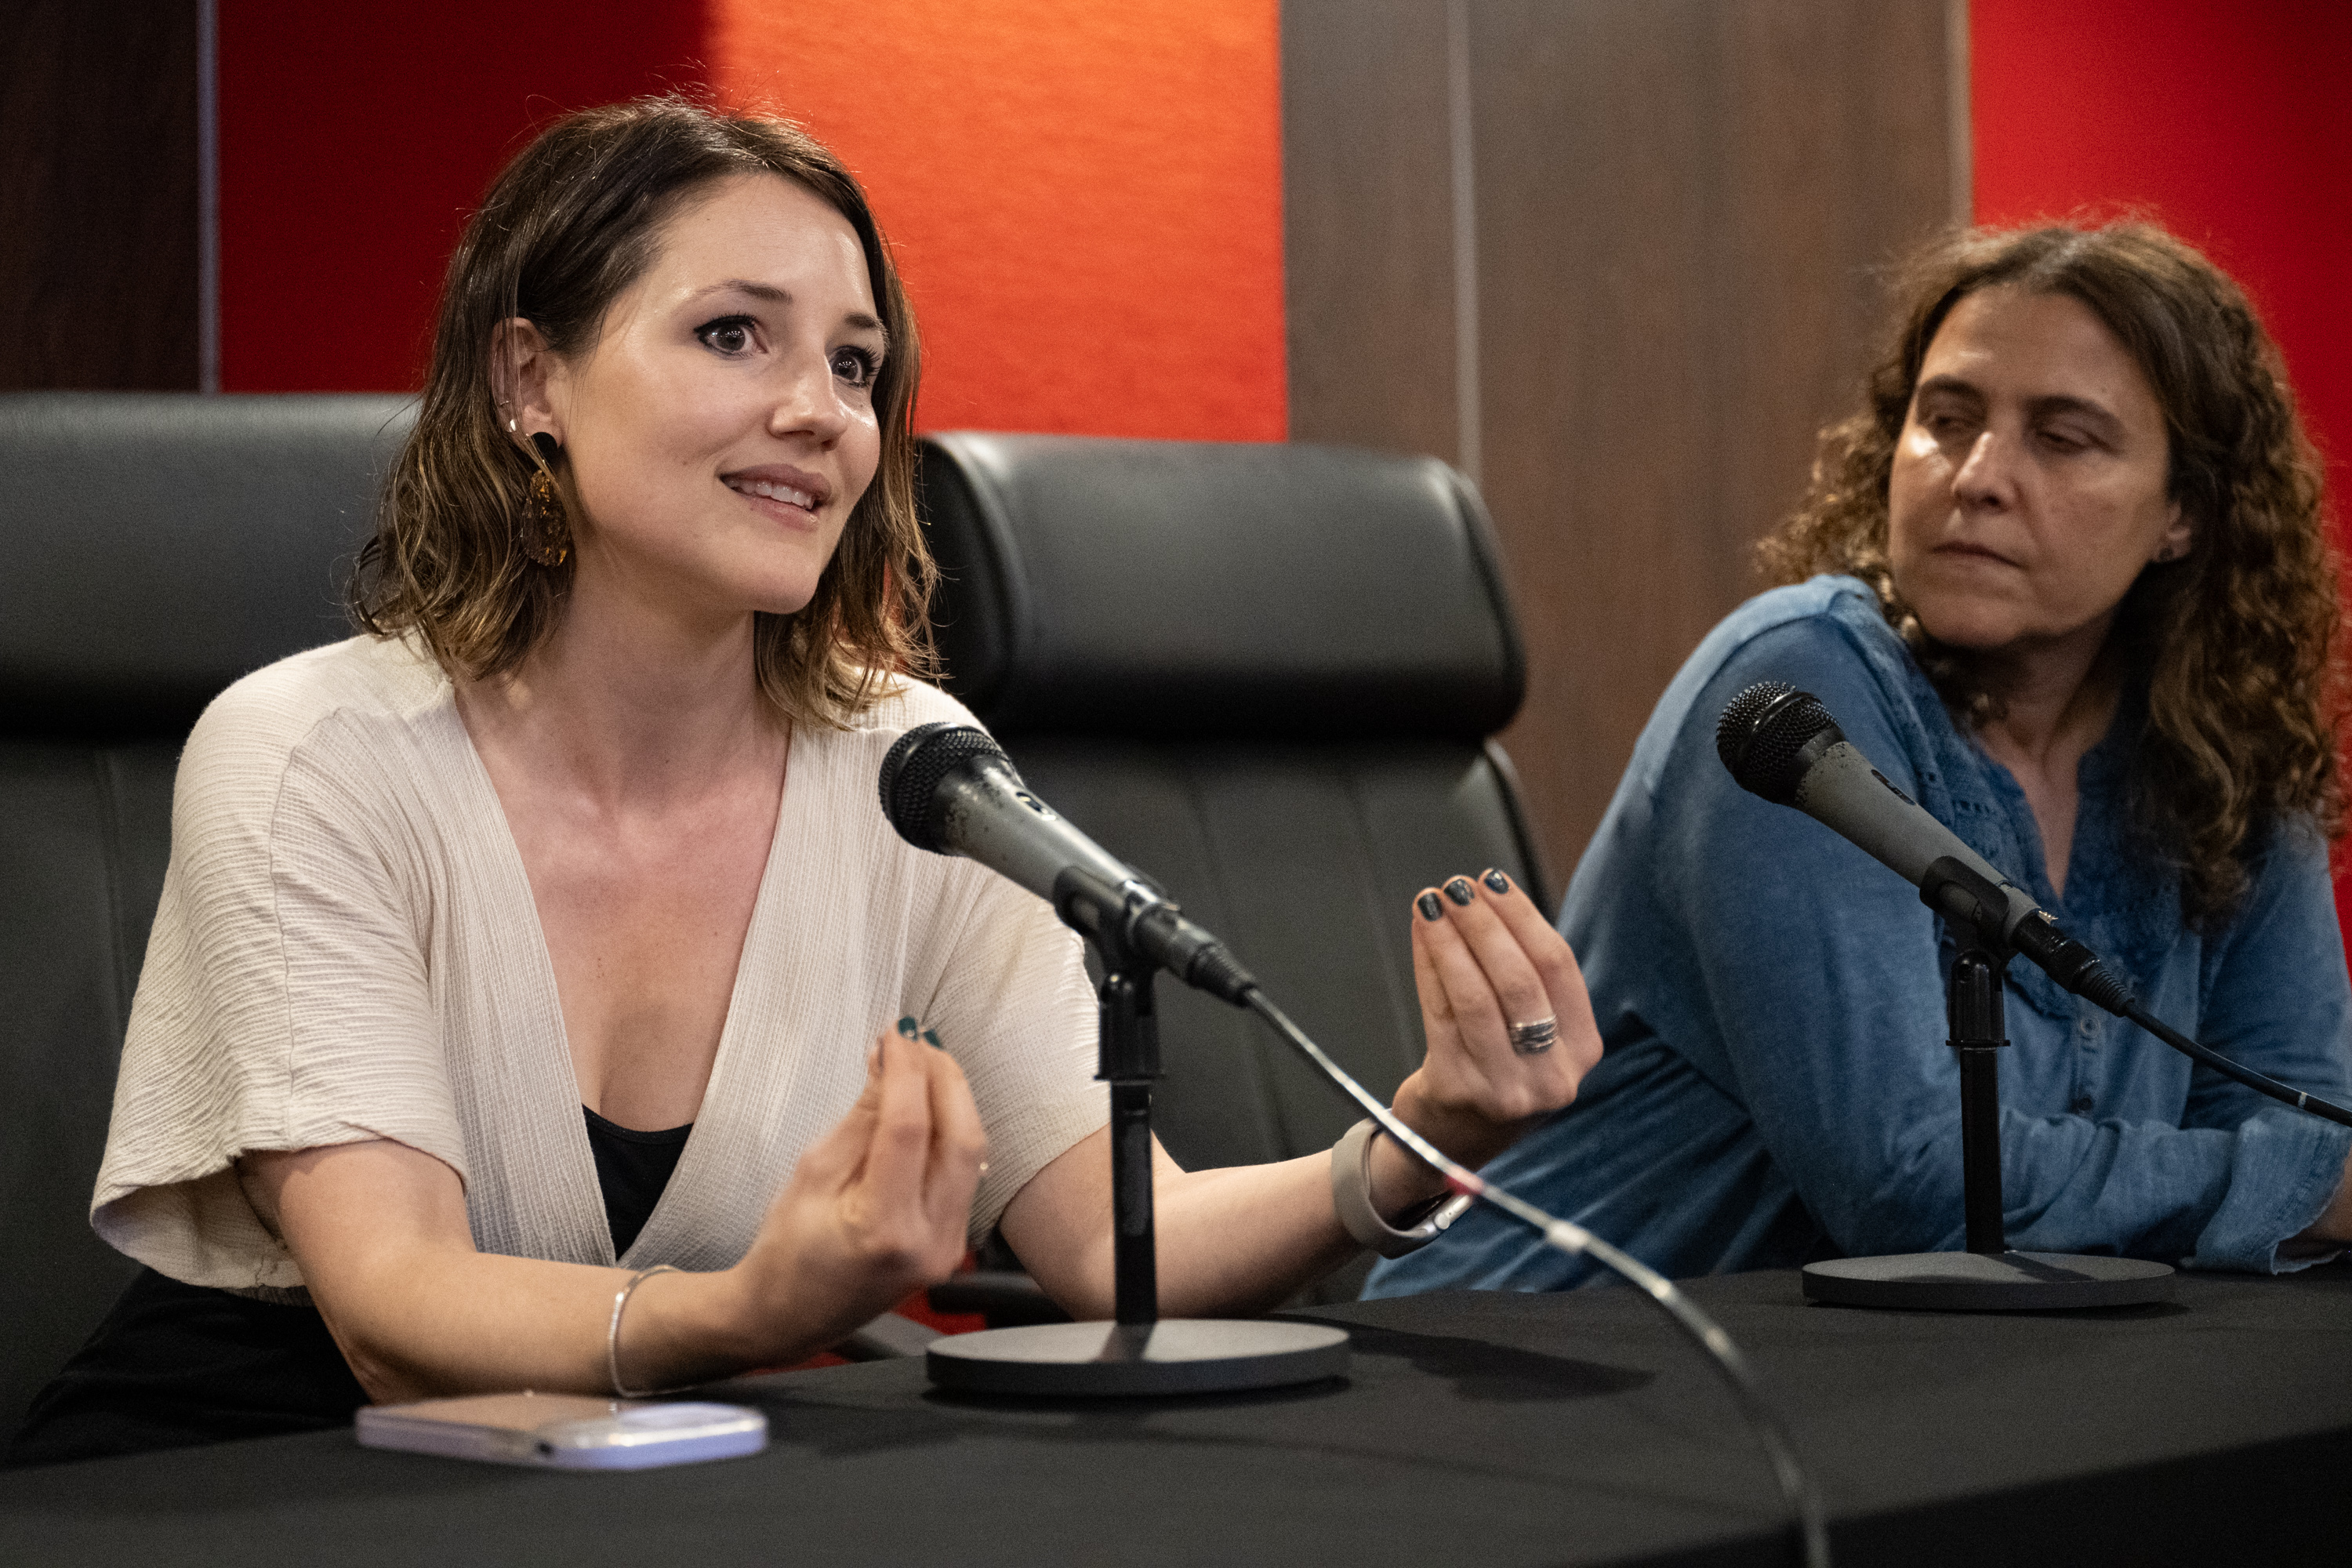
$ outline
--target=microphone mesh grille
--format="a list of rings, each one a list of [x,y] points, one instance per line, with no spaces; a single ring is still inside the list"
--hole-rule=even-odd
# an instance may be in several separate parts
[[[954,853],[933,834],[931,808],[940,784],[950,772],[975,756],[992,756],[1003,761],[1004,753],[990,735],[976,727],[935,721],[905,732],[892,747],[881,767],[878,783],[882,810],[898,834],[915,847],[936,853]]]
[[[1719,755],[1739,785],[1776,804],[1792,805],[1804,771],[1798,754],[1821,733],[1836,729],[1833,719],[1817,698],[1779,681],[1762,681],[1747,688],[1727,704],[1718,721],[1717,739]]]

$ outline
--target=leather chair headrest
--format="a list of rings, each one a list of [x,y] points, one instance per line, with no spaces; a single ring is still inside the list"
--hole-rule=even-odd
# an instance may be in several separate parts
[[[0,729],[129,733],[183,731],[211,697],[242,674],[289,654],[351,634],[341,604],[343,577],[369,532],[381,477],[413,418],[413,400],[395,396],[45,393],[0,395]]]
[[[924,491],[935,549],[948,575],[937,616],[951,687],[999,731],[1316,737],[1418,734],[1481,738],[1507,723],[1524,694],[1524,660],[1486,517],[1470,488],[1440,461],[1300,445],[1229,445],[951,433],[924,442]],[[414,400],[387,395],[0,394],[0,728],[19,731],[171,733],[242,673],[347,634],[342,582],[370,529],[381,476],[414,419]]]
[[[1486,518],[1471,487],[1442,461],[1311,445],[1214,444],[956,432],[923,442],[923,500],[944,581],[934,617],[950,688],[998,732],[1122,733],[1203,738],[1486,737],[1509,721],[1524,696],[1524,658]]]

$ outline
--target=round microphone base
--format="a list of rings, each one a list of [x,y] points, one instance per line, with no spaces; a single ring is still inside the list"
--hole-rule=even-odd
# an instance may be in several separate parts
[[[1344,1331],[1322,1325],[1265,1320],[1179,1320],[1131,1325],[1096,1321],[1041,1324],[950,1336],[934,1342],[927,1352],[928,1375],[939,1387],[958,1393],[1050,1397],[1139,1396],[1216,1393],[1284,1386],[1344,1376],[1349,1367],[1349,1341]]]
[[[1803,1294],[1809,1300],[1845,1306],[1942,1311],[2055,1310],[2137,1305],[2168,1300],[2176,1272],[2168,1265],[2130,1258],[2012,1251],[1997,1254],[1929,1253],[1830,1260],[1806,1265],[1801,1271]]]

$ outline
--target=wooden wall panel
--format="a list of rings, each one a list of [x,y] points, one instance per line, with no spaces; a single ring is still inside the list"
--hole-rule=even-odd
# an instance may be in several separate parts
[[[0,8],[0,143],[7,162],[0,182],[0,389],[194,390],[198,384],[197,6],[194,0],[11,0]]]
[[[1947,0],[1471,0],[1466,4],[1474,136],[1483,489],[1498,528],[1529,649],[1528,704],[1507,735],[1556,870],[1566,872],[1599,821],[1652,704],[1706,629],[1756,588],[1749,547],[1800,496],[1817,426],[1848,407],[1880,317],[1876,268],[1947,221],[1952,210]],[[1453,454],[1443,423],[1402,420],[1442,365],[1402,364],[1357,341],[1397,276],[1447,275],[1448,235],[1384,237],[1369,217],[1291,255],[1291,324],[1293,435],[1395,447]],[[1286,91],[1302,104],[1407,74],[1442,85],[1445,0],[1390,6],[1385,28],[1351,27],[1345,0],[1290,0],[1285,37],[1352,31],[1360,49],[1385,48],[1385,71],[1336,52],[1286,59]],[[1356,166],[1337,176],[1293,117],[1287,199],[1307,214],[1352,210],[1327,187],[1381,191],[1388,206],[1444,211],[1444,164],[1422,159],[1379,178]],[[1451,296],[1434,289],[1398,336],[1417,343],[1451,326]],[[1420,260],[1372,259],[1380,244],[1419,243]],[[1347,62],[1349,83],[1318,81],[1333,58]],[[1429,187],[1418,200],[1391,186],[1409,179]],[[1332,142],[1370,160],[1376,142]],[[1443,110],[1425,115],[1443,146]]]
[[[1282,6],[1285,270],[1290,437],[1458,458],[1445,11],[1441,0],[1290,0]]]

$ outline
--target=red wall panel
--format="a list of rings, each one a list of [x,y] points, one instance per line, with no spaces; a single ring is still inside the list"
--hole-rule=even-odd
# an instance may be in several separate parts
[[[2352,308],[2345,283],[2352,246],[2352,5],[2327,0],[1972,0],[1972,108],[1978,221],[2005,226],[2053,215],[2138,210],[2198,245],[2246,287],[2282,348],[2312,435],[2330,459],[2328,485],[2339,541],[2352,529]],[[2352,933],[2352,867],[2338,846],[2338,914]]]
[[[2330,452],[2338,523],[2352,451],[2352,307],[2347,307],[2347,258],[2352,258],[2352,5],[2331,0],[1973,0],[1972,48],[1977,219],[2000,226],[2086,208],[2101,216],[2137,207],[2200,247],[2248,288],[2283,348],[2315,434]]]
[[[346,0],[331,6],[279,0],[225,0],[218,12],[222,382],[227,391],[405,390],[420,385],[441,274],[468,211],[530,129],[564,110],[698,80],[705,23],[702,0]]]

